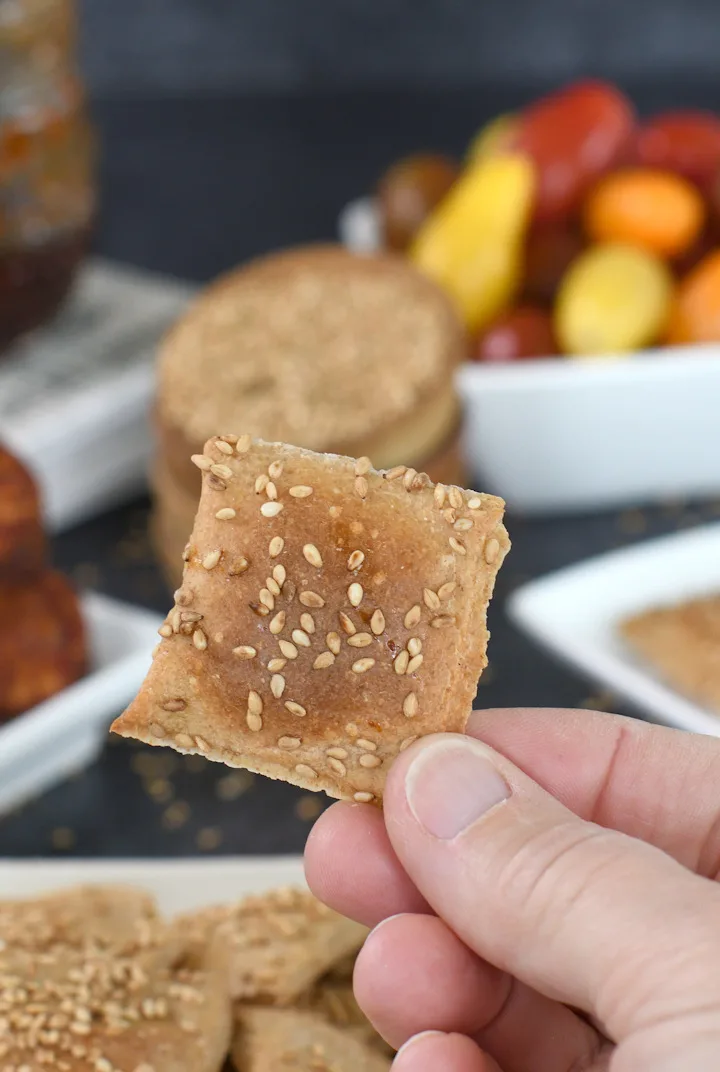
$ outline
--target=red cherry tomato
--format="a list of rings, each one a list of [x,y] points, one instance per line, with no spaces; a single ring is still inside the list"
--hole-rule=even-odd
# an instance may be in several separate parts
[[[533,228],[527,236],[524,254],[524,282],[522,290],[522,298],[528,302],[550,306],[553,302],[561,281],[571,263],[583,250],[584,242],[577,230],[567,224],[541,225]]]
[[[516,141],[516,147],[527,152],[535,163],[538,173],[535,218],[542,221],[558,220],[574,212],[579,206],[585,191],[595,179],[621,159],[631,138],[635,122],[632,106],[619,89],[600,81],[584,81],[544,98],[529,106],[522,115]]]
[[[641,127],[637,135],[634,154],[637,162],[649,167],[672,171],[683,176],[704,189],[709,184],[720,167],[720,119],[709,113],[690,111],[675,111],[659,115]]]
[[[497,319],[478,339],[472,355],[475,360],[487,362],[505,362],[550,356],[559,352],[552,325],[552,319],[549,313],[543,309],[527,305],[515,308]]]

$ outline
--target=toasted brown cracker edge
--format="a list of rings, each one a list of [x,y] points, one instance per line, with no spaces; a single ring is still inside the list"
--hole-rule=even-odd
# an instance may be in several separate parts
[[[195,460],[203,475],[203,488],[194,530],[185,552],[184,581],[164,626],[153,664],[137,699],[113,725],[113,731],[156,745],[165,745],[357,802],[380,801],[390,761],[420,735],[464,731],[479,677],[487,661],[486,613],[498,569],[509,547],[500,498],[431,483],[427,476],[401,466],[385,473],[371,469],[368,460],[327,455],[241,436],[214,437]]]

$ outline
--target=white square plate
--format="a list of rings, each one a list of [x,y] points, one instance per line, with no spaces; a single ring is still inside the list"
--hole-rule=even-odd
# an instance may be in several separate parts
[[[27,712],[0,726],[0,814],[7,812],[92,762],[101,749],[112,717],[119,713],[137,692],[150,664],[152,650],[157,641],[158,616],[142,609],[95,594],[86,594],[81,601],[90,651],[90,670],[84,678]]]
[[[712,524],[603,555],[529,583],[515,591],[506,603],[509,618],[547,649],[587,674],[592,680],[626,698],[651,719],[687,730],[720,737],[720,717],[677,693],[634,655],[618,634],[618,625],[624,618],[659,605],[670,604],[720,591],[720,524]]]
[[[0,860],[0,883],[3,898],[34,896],[64,887],[80,884],[123,884],[145,889],[156,897],[162,913],[168,916],[218,903],[232,902],[245,896],[284,886],[306,887],[301,857],[262,857],[145,861],[20,861]]]

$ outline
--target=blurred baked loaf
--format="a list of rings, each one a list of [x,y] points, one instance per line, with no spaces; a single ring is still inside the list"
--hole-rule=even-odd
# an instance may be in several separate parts
[[[464,484],[459,442],[460,408],[453,382],[454,369],[465,356],[466,342],[463,329],[444,293],[405,261],[391,255],[360,257],[336,246],[311,246],[267,256],[224,276],[205,290],[167,336],[159,354],[156,417],[158,454],[154,477],[157,516],[154,528],[161,560],[175,562],[191,530],[200,490],[200,475],[190,461],[212,434],[242,430],[267,440],[291,442],[316,451],[368,457],[378,469],[404,464],[428,473],[435,482]],[[182,569],[179,561],[171,579],[176,582]]]
[[[46,552],[46,543],[42,525],[40,499],[35,481],[25,466],[0,444],[0,576],[17,578],[21,575],[42,569]]]

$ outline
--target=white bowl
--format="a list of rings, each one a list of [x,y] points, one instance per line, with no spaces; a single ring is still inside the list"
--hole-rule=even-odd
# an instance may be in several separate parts
[[[578,511],[690,496],[720,495],[720,344],[701,346],[670,347],[618,358],[610,354],[588,359],[551,358],[498,366],[467,362],[459,372],[459,385],[466,411],[466,456],[485,489],[503,495],[511,508],[528,513]],[[348,247],[362,254],[380,249],[381,237],[376,207],[370,198],[348,205],[339,218],[339,237]]]

